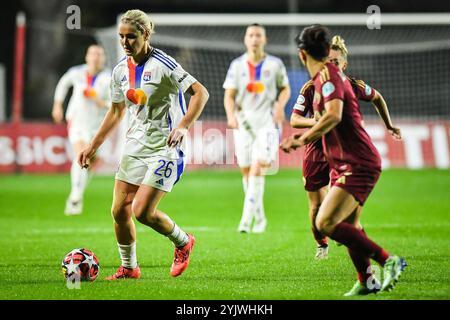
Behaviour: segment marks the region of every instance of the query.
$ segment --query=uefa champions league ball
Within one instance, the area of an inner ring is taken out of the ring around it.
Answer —
[[[71,251],[65,256],[62,262],[62,271],[65,278],[69,281],[76,281],[77,279],[81,281],[94,281],[97,277],[99,273],[100,267],[99,261],[93,252],[87,249],[83,248],[79,248]]]

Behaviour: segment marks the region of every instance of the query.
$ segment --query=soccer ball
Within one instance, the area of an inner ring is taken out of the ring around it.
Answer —
[[[72,281],[76,280],[85,281],[94,281],[97,277],[99,273],[100,267],[99,261],[93,252],[87,249],[83,248],[79,248],[71,251],[65,256],[62,262],[62,271],[66,279]]]

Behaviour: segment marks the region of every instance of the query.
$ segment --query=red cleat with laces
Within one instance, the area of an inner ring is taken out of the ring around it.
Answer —
[[[126,268],[122,266],[120,266],[116,273],[106,278],[106,280],[110,280],[129,279],[139,279],[141,275],[141,272],[139,266],[135,268]]]
[[[195,238],[192,234],[188,234],[189,240],[187,244],[184,247],[180,248],[175,248],[174,256],[174,260],[172,265],[170,271],[171,276],[176,277],[182,274],[187,268],[189,264],[189,258],[195,244]]]

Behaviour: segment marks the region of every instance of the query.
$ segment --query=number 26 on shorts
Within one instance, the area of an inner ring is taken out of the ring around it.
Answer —
[[[174,162],[172,161],[166,161],[162,159],[161,159],[157,161],[160,164],[154,173],[159,176],[164,176],[165,178],[169,178],[171,175],[173,170]]]

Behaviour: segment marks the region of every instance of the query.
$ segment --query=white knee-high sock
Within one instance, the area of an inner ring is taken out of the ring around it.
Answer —
[[[74,202],[80,201],[83,197],[84,191],[86,187],[88,179],[88,170],[86,169],[81,168],[77,162],[75,158],[72,162],[71,171],[71,187],[70,200]]]
[[[248,177],[242,177],[242,182],[243,186],[244,194],[246,194],[248,187]]]
[[[255,193],[258,196],[257,201],[257,208],[255,214],[255,218],[258,222],[265,219],[264,200],[263,202],[264,195],[265,181],[265,177],[263,176],[256,176],[254,177],[253,177],[255,182],[254,183],[257,190]]]
[[[135,268],[137,267],[136,246],[136,242],[133,243],[129,245],[123,245],[118,243],[118,248],[122,263],[122,266],[126,268]]]
[[[255,176],[249,176],[248,181],[248,186],[247,191],[245,195],[245,198],[243,212],[241,220],[241,225],[246,225],[250,226],[254,217],[259,206],[260,201],[260,197],[259,193],[261,188],[259,186],[260,180]]]

